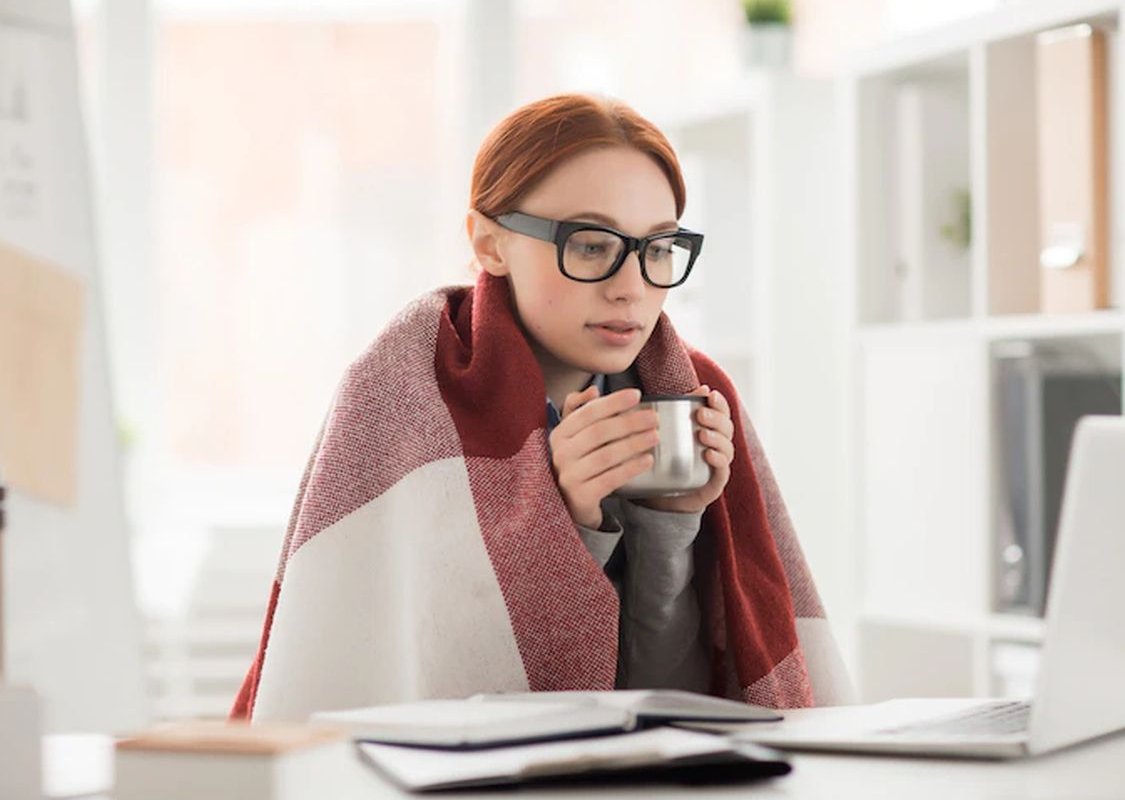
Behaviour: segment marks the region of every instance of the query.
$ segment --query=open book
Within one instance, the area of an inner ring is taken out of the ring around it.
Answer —
[[[536,692],[474,695],[470,700],[476,702],[546,702],[620,709],[626,711],[636,726],[645,727],[655,724],[670,722],[774,722],[782,720],[782,716],[772,709],[687,691],[656,689],[652,690],[578,691]]]
[[[429,700],[348,710],[317,712],[310,721],[348,728],[355,740],[444,748],[477,748],[629,731],[658,724],[695,721],[726,722],[778,721],[782,718],[772,710],[693,693],[668,690],[573,692],[543,692],[476,696],[460,700]]]
[[[541,743],[485,750],[453,751],[370,743],[359,744],[361,755],[387,778],[404,789],[417,792],[564,781],[599,781],[713,783],[750,780],[787,774],[791,768],[785,757],[775,751],[733,742],[722,737],[671,728],[659,728],[616,736]]]

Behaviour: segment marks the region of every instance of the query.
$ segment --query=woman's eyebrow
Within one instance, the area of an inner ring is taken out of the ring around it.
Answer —
[[[620,230],[620,226],[618,222],[610,216],[597,212],[582,212],[567,217],[566,221],[590,221],[599,223]],[[648,233],[674,230],[678,228],[678,222],[674,220],[656,224],[650,228]]]

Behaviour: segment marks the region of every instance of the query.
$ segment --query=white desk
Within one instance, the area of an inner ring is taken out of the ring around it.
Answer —
[[[730,798],[829,798],[843,800],[854,798],[894,798],[904,800],[1062,800],[1125,799],[1125,733],[1095,743],[1035,759],[1009,762],[974,762],[943,759],[795,754],[793,774],[761,783],[711,787],[660,786],[524,790],[521,794],[545,798],[562,798],[647,800],[652,797]],[[393,800],[444,795],[410,795],[388,784],[356,760],[325,782],[337,791],[327,791],[309,800],[358,800],[362,798]],[[49,768],[62,771],[68,763],[90,762],[90,745],[78,742],[81,752],[60,753]],[[505,792],[448,794],[455,800],[493,800],[515,796]],[[102,747],[93,749],[104,760],[109,751]],[[98,800],[111,800],[112,794],[89,796]],[[110,765],[103,763],[97,768],[104,771]]]

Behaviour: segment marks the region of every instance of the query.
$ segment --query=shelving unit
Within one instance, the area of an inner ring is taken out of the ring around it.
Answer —
[[[1103,376],[1120,412],[1125,316],[1119,308],[1125,282],[1125,135],[1118,124],[1125,109],[1125,82],[1117,52],[1122,4],[1108,0],[1027,0],[931,33],[888,44],[861,55],[843,80],[847,212],[847,327],[851,335],[846,408],[860,593],[858,674],[861,693],[868,700],[907,695],[1024,693],[1034,676],[1034,647],[1042,640],[1042,620],[1035,615],[1004,612],[998,600],[1001,552],[1008,554],[1001,534],[1005,489],[1001,437],[1013,413],[1002,401],[997,364],[1012,351],[1055,353]],[[1036,37],[1040,32],[1085,22],[1105,32],[1107,45],[1111,308],[1059,316],[1041,313]],[[969,193],[972,225],[965,228],[961,192]]]

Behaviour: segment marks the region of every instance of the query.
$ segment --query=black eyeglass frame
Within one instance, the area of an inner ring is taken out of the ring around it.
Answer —
[[[559,271],[569,279],[585,283],[595,283],[609,279],[618,272],[631,252],[637,253],[643,279],[652,286],[664,289],[675,288],[686,281],[702,249],[704,235],[684,228],[652,234],[637,239],[610,227],[589,222],[552,220],[516,211],[498,216],[495,221],[506,229],[556,244]],[[582,278],[573,276],[566,271],[564,263],[564,244],[573,233],[586,230],[597,231],[612,234],[622,240],[624,247],[612,266],[605,275],[597,278]],[[669,238],[682,238],[691,242],[692,249],[687,266],[682,277],[673,284],[658,284],[650,278],[646,269],[644,253],[651,242]]]

